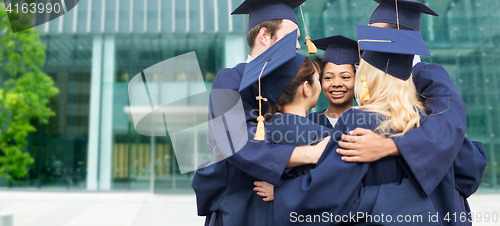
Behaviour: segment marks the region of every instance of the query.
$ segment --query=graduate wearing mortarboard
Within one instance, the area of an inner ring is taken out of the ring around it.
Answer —
[[[217,163],[199,170],[193,180],[193,187],[196,193],[199,212],[204,211],[208,214],[206,224],[211,225],[274,225],[272,203],[266,202],[252,190],[256,179],[231,164],[226,160]],[[305,58],[302,54],[297,54],[294,45],[297,35],[296,30],[280,40],[246,66],[239,87],[240,94],[256,86],[257,90],[258,107],[259,117],[263,117],[263,104],[268,105],[264,102],[270,99],[271,103],[275,103],[277,95],[281,93],[285,87],[281,79],[293,78],[303,65]],[[252,131],[252,142],[270,142],[266,136],[263,123],[258,125],[257,129]],[[316,78],[315,90],[317,93],[313,101],[309,100],[310,105],[315,105],[320,91],[318,78]],[[258,82],[259,73],[267,79],[261,90]],[[316,129],[321,126],[314,124],[304,117],[305,121],[309,121],[311,125],[308,129]],[[300,169],[290,171],[283,168],[281,174],[285,172],[292,175]],[[306,61],[315,66],[315,64],[309,57]],[[263,60],[267,61],[265,68],[260,64]],[[298,143],[287,143],[293,147],[298,146]],[[329,130],[324,128],[324,134],[328,135]],[[301,145],[309,145],[311,142],[305,142]],[[310,139],[319,140],[319,136]],[[272,149],[277,153],[280,149]],[[317,68],[313,67],[314,73]]]
[[[278,145],[259,141],[255,142],[252,135],[256,128],[255,124],[256,116],[251,113],[258,108],[256,84],[240,93],[247,119],[248,141],[241,150],[217,150],[221,147],[214,133],[227,134],[226,140],[237,140],[241,138],[231,136],[230,131],[213,131],[209,128],[207,139],[209,148],[214,151],[234,153],[228,158],[198,170],[193,178],[192,186],[196,193],[197,197],[198,215],[207,216],[207,224],[217,225],[218,222],[230,222],[225,225],[242,225],[242,220],[247,225],[266,225],[265,219],[256,219],[254,214],[266,208],[262,208],[256,212],[254,203],[263,201],[252,191],[254,180],[263,180],[273,184],[277,184],[287,166],[295,166],[312,163],[316,163],[324,149],[327,141],[321,143],[316,146],[296,147],[288,145]],[[212,85],[212,90],[218,89],[239,91],[242,76],[248,63],[254,58],[258,56],[286,35],[294,41],[287,43],[295,52],[295,48],[300,48],[297,41],[300,32],[292,32],[298,28],[296,15],[293,9],[301,5],[306,0],[283,0],[277,1],[245,0],[232,14],[249,14],[249,45],[251,49],[251,54],[246,62],[237,65],[233,68],[227,68],[220,71],[215,78]],[[219,109],[215,108],[210,104],[210,119],[225,115]],[[234,125],[229,122],[225,123],[231,127],[238,127],[242,125]],[[242,211],[252,210],[244,216]],[[211,96],[211,104],[213,98],[225,98]],[[236,198],[241,191],[242,197]],[[231,210],[232,214],[228,214],[228,210]],[[233,214],[239,211],[240,214]]]
[[[341,160],[342,156],[335,152],[342,135],[358,127],[372,130],[385,137],[401,137],[413,129],[419,127],[425,116],[424,105],[419,100],[415,86],[411,79],[413,54],[429,55],[420,32],[397,30],[358,25],[359,47],[364,50],[356,78],[355,91],[360,107],[347,110],[338,120],[333,130],[331,139],[316,167],[307,174],[295,178],[284,180],[281,185],[275,187],[274,202],[275,217],[277,225],[291,225],[299,220],[297,215],[301,215],[303,220],[309,216],[322,216],[324,212],[335,215],[346,215],[366,212],[371,215],[391,215],[393,220],[400,215],[422,215],[421,222],[384,222],[393,225],[439,225],[439,223],[429,222],[428,214],[436,214],[431,198],[424,195],[409,181],[412,176],[402,156],[392,156],[370,163],[348,163]],[[299,225],[325,223],[330,225],[339,223],[313,217],[311,221],[301,222]],[[379,225],[370,218],[357,219],[348,223]]]
[[[282,218],[289,218],[289,213],[283,214],[285,210],[292,210],[296,207],[322,205],[328,206],[328,210],[335,215],[345,213],[350,210],[375,214],[381,213],[398,215],[402,213],[409,214],[419,214],[431,212],[435,212],[431,199],[422,196],[406,177],[402,167],[398,166],[398,157],[368,164],[355,164],[342,162],[338,153],[321,163],[329,165],[325,167],[316,169],[320,173],[315,173],[313,179],[315,188],[311,191],[314,195],[303,203],[294,206],[296,197],[300,197],[304,194],[293,194],[297,190],[285,191],[288,197],[279,196],[286,200],[278,200],[275,206],[278,225],[287,225],[293,223]],[[337,133],[337,137],[348,130],[339,126],[332,131],[325,127],[316,124],[306,118],[306,113],[316,105],[321,89],[319,80],[318,65],[312,60],[292,51],[288,54],[277,44],[249,63],[245,71],[240,89],[244,90],[252,84],[258,84],[260,105],[265,101],[270,105],[267,114],[262,113],[262,105],[259,109],[259,117],[265,115],[266,121],[261,128],[266,134],[270,142],[295,146],[312,144],[330,135],[330,132]],[[294,167],[283,178],[286,179],[312,174],[313,165]],[[363,112],[346,117],[371,117],[372,124],[381,121],[376,114]],[[336,148],[335,140],[330,140],[329,147],[326,151],[331,153]],[[389,207],[385,205],[395,201],[405,200],[404,207],[402,203]],[[327,196],[321,196],[317,191],[327,190],[331,193]],[[414,100],[418,103],[418,98],[414,95]],[[422,40],[421,45],[425,49]],[[411,70],[411,65],[407,68]]]
[[[307,117],[314,122],[332,129],[335,124],[342,113],[353,107],[354,97],[354,82],[356,70],[356,66],[359,62],[358,46],[356,41],[340,35],[337,35],[321,39],[312,41],[319,49],[325,50],[323,57],[319,62],[322,69],[321,77],[322,89],[324,95],[328,101],[328,108],[322,111],[311,113]]]
[[[260,94],[266,102],[268,108],[265,114],[260,109],[260,115],[264,116],[265,122],[262,126],[264,134],[269,136],[269,142],[277,144],[283,144],[295,146],[312,145],[331,135],[331,129],[317,124],[313,122],[306,117],[308,111],[315,107],[321,90],[321,86],[319,78],[320,69],[318,64],[313,60],[298,53],[291,52],[285,57],[283,51],[273,46],[267,51],[250,63],[243,77],[241,89],[247,88],[250,84],[257,83],[260,88]],[[296,167],[290,170],[286,170],[284,177],[294,177],[306,174],[314,167],[310,164]],[[287,59],[292,56],[296,56],[290,60]],[[261,66],[264,70],[259,70]]]
[[[429,116],[422,126],[409,132],[407,136],[383,140],[373,139],[363,139],[370,144],[370,153],[376,153],[377,147],[373,147],[374,144],[383,144],[394,147],[393,154],[402,155],[415,177],[413,181],[420,186],[424,194],[431,195],[440,214],[440,220],[446,225],[461,225],[461,222],[443,221],[447,213],[467,214],[470,210],[465,199],[476,191],[482,181],[487,160],[483,145],[479,142],[471,142],[468,138],[464,138],[466,126],[465,113],[466,115],[465,105],[461,99],[457,88],[444,68],[439,65],[421,62],[414,66],[412,72],[414,76],[413,80],[419,94],[425,97],[425,102]],[[420,14],[424,13],[437,16],[435,12],[420,2],[399,0],[375,0],[380,4],[371,16],[369,23],[373,26],[420,31]],[[339,150],[341,154],[348,153],[359,159],[360,155],[356,151],[362,151],[356,143],[350,143],[345,148],[357,150]],[[378,156],[370,156],[373,160],[388,155],[379,153]],[[470,222],[462,222],[466,225],[470,225]],[[362,134],[370,134],[365,130]]]

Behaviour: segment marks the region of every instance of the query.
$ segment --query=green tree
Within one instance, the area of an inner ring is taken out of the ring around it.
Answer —
[[[0,4],[0,31],[6,31],[0,34],[0,177],[5,177],[9,179],[22,177],[27,174],[27,167],[34,162],[30,155],[24,151],[28,134],[36,130],[33,125],[39,123],[47,123],[49,117],[53,116],[54,112],[48,107],[49,99],[59,93],[58,89],[54,87],[53,80],[41,70],[45,60],[45,45],[40,42],[40,33],[34,28],[15,33],[12,32],[11,27],[4,4]],[[19,24],[12,24],[12,26],[23,26]]]

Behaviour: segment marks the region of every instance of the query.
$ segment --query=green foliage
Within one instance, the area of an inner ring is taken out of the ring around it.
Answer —
[[[9,179],[23,177],[27,172],[27,167],[34,162],[27,152],[23,151],[26,145],[26,139],[29,133],[36,131],[32,123],[47,123],[49,117],[53,116],[54,112],[47,106],[50,98],[58,94],[58,89],[54,87],[52,79],[41,70],[45,60],[45,45],[40,42],[40,33],[34,28],[20,32],[12,33],[8,17],[3,4],[0,4],[0,31],[5,30],[5,33],[0,34],[0,80],[5,83],[0,85],[0,177],[6,177]]]

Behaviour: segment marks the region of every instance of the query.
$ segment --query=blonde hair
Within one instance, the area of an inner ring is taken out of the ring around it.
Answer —
[[[418,100],[418,95],[412,77],[404,81],[382,71],[362,59],[359,65],[355,80],[355,95],[362,110],[377,113],[385,117],[385,119],[374,131],[380,134],[391,137],[400,136],[412,129],[420,126],[420,114],[425,114],[423,103]],[[365,76],[370,96],[369,100],[361,100],[361,81],[363,76]]]

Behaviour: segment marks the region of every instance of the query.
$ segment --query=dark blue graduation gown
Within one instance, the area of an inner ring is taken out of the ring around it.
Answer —
[[[309,119],[315,123],[319,125],[324,126],[332,130],[334,125],[331,125],[331,124],[327,117],[324,113],[324,111],[318,111],[320,112],[316,112],[308,114],[307,117]]]
[[[394,214],[394,218],[399,214],[422,214],[425,221],[429,212],[435,212],[434,208],[430,198],[426,198],[409,182],[404,161],[402,157],[387,157],[372,163],[348,163],[341,160],[341,156],[335,152],[338,146],[337,142],[341,139],[341,135],[359,127],[374,130],[381,120],[380,115],[354,109],[350,109],[341,116],[332,132],[332,137],[317,165],[309,174],[290,179],[284,180],[281,185],[275,187],[274,205],[276,225],[293,225],[291,213],[302,215],[318,215],[325,212],[335,215],[348,215],[349,211],[360,212]],[[405,199],[403,205],[399,199]],[[308,223],[302,221],[300,225]],[[402,186],[406,187],[398,191]],[[312,222],[316,224],[321,222]],[[407,223],[403,225],[411,225]]]
[[[253,141],[253,136],[256,126],[255,120],[257,116],[253,109],[259,109],[254,95],[258,91],[256,85],[254,85],[240,93],[245,111],[245,116],[247,120],[248,141],[244,147],[229,158],[198,170],[193,177],[192,186],[196,194],[198,211],[198,215],[207,217],[206,222],[215,225],[250,225],[269,225],[268,219],[260,217],[270,209],[270,203],[266,203],[253,190],[253,181],[266,181],[272,184],[278,184],[295,146],[286,145],[278,145],[261,141]],[[225,89],[238,91],[246,63],[242,63],[233,68],[227,68],[220,71],[215,78],[212,85],[212,89]],[[210,104],[210,112],[209,119],[224,114]],[[211,142],[209,133],[207,142]],[[228,132],[228,139],[232,139]]]
[[[431,196],[442,220],[448,213],[452,214],[467,206],[465,198],[476,190],[482,180],[484,173],[485,162],[484,147],[480,144],[475,145],[469,139],[464,137],[466,126],[466,112],[465,105],[460,96],[458,89],[444,68],[437,64],[431,64],[422,62],[413,67],[413,80],[417,88],[417,92],[423,96],[423,100],[430,111],[428,116],[421,127],[411,130],[402,137],[392,138],[409,167],[414,182],[419,185],[423,193]],[[461,222],[443,221],[443,225],[460,225]],[[474,161],[465,162],[463,158],[472,158]],[[464,187],[461,189],[454,189],[457,187]]]
[[[193,181],[192,186],[195,191],[197,201],[198,215],[202,216],[206,216],[206,225],[212,225],[216,226],[223,225],[244,225],[259,226],[274,225],[273,219],[268,216],[272,216],[272,202],[266,202],[253,191],[255,178],[232,166],[227,160],[223,160],[214,164],[198,170]]]
[[[413,181],[421,187],[423,193],[430,196],[434,191],[433,198],[443,218],[447,213],[462,212],[470,212],[466,198],[477,190],[483,178],[487,160],[483,145],[479,142],[473,142],[464,136],[466,127],[465,114],[465,105],[461,99],[457,88],[445,70],[437,64],[419,63],[413,69],[415,83],[418,93],[428,98],[423,99],[427,104],[430,117],[424,122],[422,127],[413,130],[403,137],[393,138],[395,143],[409,166],[409,170],[413,173]],[[308,116],[312,121],[325,126],[331,126],[323,112],[316,112]],[[455,225],[454,223],[445,221],[446,225]]]
[[[300,146],[313,144],[318,142],[330,135],[331,130],[325,127],[316,124],[304,117],[291,114],[280,114],[278,113],[270,120],[265,123],[265,129],[268,136],[269,142],[277,144],[285,144],[295,146]],[[252,200],[253,205],[248,205],[248,211],[253,212],[259,211],[252,216],[261,220],[260,224],[251,224],[254,225],[275,225],[274,223],[273,202],[268,202],[262,203],[262,198],[258,196],[260,201]],[[314,168],[314,165],[304,165],[290,169],[286,169],[283,178],[291,178],[307,174],[310,170]],[[255,194],[250,187],[244,188],[243,187],[239,189],[247,189],[246,193],[251,190],[255,198]],[[250,225],[243,221],[236,225]],[[256,221],[253,219],[245,219],[245,221]],[[242,200],[233,200],[236,202],[245,202]],[[240,191],[241,195],[245,191]]]
[[[285,113],[279,113],[267,122],[265,124],[266,133],[269,134],[271,142],[277,144],[285,144],[295,146],[313,145],[320,141],[331,134],[331,129],[317,124],[308,119],[308,118],[297,115]],[[308,174],[310,170],[315,166],[310,164],[292,168],[293,169],[286,170],[285,178],[291,178]]]
[[[482,181],[487,161],[486,153],[482,142],[470,141],[466,136],[461,146],[456,158],[453,163],[453,166],[455,170],[455,177],[456,187],[460,194],[466,198],[473,194],[479,187]],[[307,118],[315,123],[329,128],[333,128],[323,111],[307,114]]]

